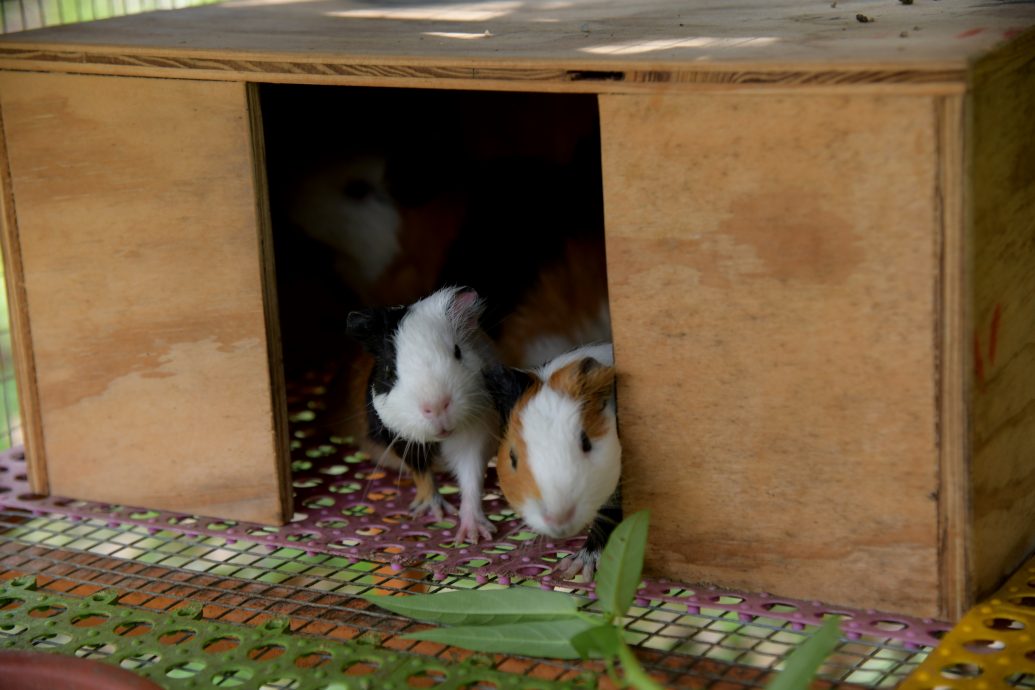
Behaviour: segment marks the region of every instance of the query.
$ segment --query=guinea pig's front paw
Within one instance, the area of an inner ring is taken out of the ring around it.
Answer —
[[[457,513],[457,509],[451,504],[439,492],[435,491],[425,499],[415,499],[409,506],[411,512],[414,517],[418,517],[428,514],[432,515],[436,520],[442,520],[445,515],[453,515]]]
[[[582,548],[577,553],[567,556],[559,561],[553,570],[553,575],[561,579],[574,581],[581,574],[586,583],[592,582],[601,551]]]
[[[474,544],[478,543],[480,538],[491,539],[496,527],[482,513],[474,514],[464,514],[462,510],[454,543],[455,544],[467,543]]]

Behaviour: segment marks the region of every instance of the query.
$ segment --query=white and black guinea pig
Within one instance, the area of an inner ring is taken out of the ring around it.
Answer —
[[[456,540],[476,543],[480,537],[489,538],[494,529],[481,508],[486,466],[493,452],[499,419],[486,386],[484,370],[496,362],[491,343],[477,325],[484,306],[474,290],[454,287],[442,289],[408,306],[370,309],[349,313],[346,331],[362,343],[375,360],[366,392],[368,441],[401,459],[414,474],[418,494],[410,508],[417,514],[429,512],[439,518],[446,512],[456,512],[436,489],[431,468],[439,460],[456,476],[462,498]]]
[[[579,347],[534,370],[524,370],[495,366],[486,372],[486,379],[505,424],[497,455],[497,469],[500,486],[509,504],[534,531],[557,539],[573,537],[591,527],[584,549],[559,567],[557,573],[569,578],[581,571],[588,580],[615,524],[622,518],[617,488],[621,471],[621,448],[618,437],[614,393],[613,349],[609,343]]]

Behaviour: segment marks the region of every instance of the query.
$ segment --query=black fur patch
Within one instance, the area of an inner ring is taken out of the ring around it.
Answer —
[[[611,497],[598,511],[597,515],[591,525],[583,550],[592,553],[600,553],[606,545],[609,538],[617,524],[621,522],[623,515],[621,504],[621,491],[619,487]]]
[[[518,399],[535,381],[534,375],[522,370],[507,367],[497,363],[483,371],[483,376],[488,390],[502,421],[502,434],[506,433],[510,415]]]
[[[580,361],[579,368],[580,374],[584,376],[597,369],[603,367],[603,364],[591,357],[585,357]]]
[[[375,361],[369,383],[377,393],[382,394],[391,391],[397,379],[395,335],[402,319],[408,311],[408,307],[393,307],[389,308],[375,308],[350,312],[347,319],[346,333],[361,343],[366,351],[373,355]]]

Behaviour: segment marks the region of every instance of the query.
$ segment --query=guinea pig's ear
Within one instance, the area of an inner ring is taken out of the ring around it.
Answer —
[[[456,323],[466,328],[477,328],[478,321],[485,308],[485,304],[474,289],[459,286],[454,294],[453,299],[449,307],[449,315]]]
[[[488,389],[505,427],[511,412],[521,395],[535,383],[537,377],[526,371],[510,368],[498,363],[484,370],[483,375]]]
[[[350,312],[347,317],[346,326],[346,333],[361,343],[368,352],[376,355],[383,350],[386,336],[396,328],[405,310],[400,308],[371,308],[363,310]]]
[[[615,377],[615,368],[611,366],[606,366],[594,358],[586,357],[579,362],[579,385],[581,393],[590,403],[595,408],[602,409],[607,405],[613,396]]]

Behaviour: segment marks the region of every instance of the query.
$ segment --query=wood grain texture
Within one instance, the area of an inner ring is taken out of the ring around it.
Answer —
[[[30,319],[28,310],[18,224],[13,198],[10,166],[3,123],[2,107],[0,107],[0,242],[2,246],[12,354],[20,412],[20,420],[32,492],[42,495],[48,494],[49,483],[45,461],[45,443],[39,423],[39,402],[36,386],[36,365],[30,335]]]
[[[285,518],[294,512],[287,394],[283,348],[279,315],[274,243],[271,215],[264,130],[258,84],[246,84],[246,90],[253,171],[262,300],[268,358],[269,393],[274,435],[274,445],[281,513]]]
[[[625,459],[623,483],[628,510],[650,507],[653,513],[648,568],[653,574],[921,615],[939,614],[938,493],[934,327],[938,283],[935,119],[932,99],[923,97],[773,97],[671,95],[652,97],[614,96],[600,98],[608,267]]]
[[[907,90],[931,95],[963,92],[966,73],[962,67],[902,68],[853,67],[840,69],[827,67],[801,68],[695,66],[692,70],[665,66],[645,70],[633,69],[628,62],[600,65],[543,67],[450,62],[431,64],[424,58],[401,64],[379,63],[370,58],[355,59],[330,57],[317,61],[290,60],[276,54],[233,56],[199,56],[184,52],[163,55],[120,49],[118,54],[108,51],[5,47],[0,44],[0,69],[51,71],[93,74],[220,80],[249,80],[283,83],[424,88],[581,93],[638,93],[662,90],[725,91],[746,88],[773,92],[794,91],[858,92],[862,90],[877,92]]]
[[[935,322],[935,349],[938,365],[938,455],[939,477],[938,503],[940,575],[939,593],[941,615],[953,620],[958,620],[975,601],[970,575],[973,539],[969,466],[968,396],[972,385],[969,366],[968,281],[970,274],[966,239],[965,104],[963,96],[934,99],[934,116],[936,125],[938,180],[934,192],[939,214],[940,230],[936,236],[940,257],[939,305]]]
[[[1,74],[0,91],[22,256],[50,492],[64,496],[271,523],[284,520],[272,410],[261,278],[254,168],[245,87],[237,84],[37,74]]]
[[[278,1],[238,0],[214,5],[19,33],[0,39],[0,66],[17,69],[104,70],[112,73],[172,76],[185,70],[208,79],[256,78],[305,82],[410,85],[491,85],[495,88],[527,87],[616,93],[647,86],[657,89],[742,85],[801,86],[884,84],[960,84],[969,63],[1007,37],[1035,24],[1035,10],[1021,5],[962,0],[950,8],[923,3],[881,5],[846,0],[833,7],[804,0],[772,0],[751,8],[718,0],[625,2],[618,0],[572,3],[532,2],[444,3],[417,6],[379,5],[347,0]],[[876,21],[861,24],[855,16],[862,11]]]
[[[973,77],[972,112],[970,136],[972,208],[970,242],[973,256],[971,346],[974,384],[971,402],[971,426],[974,539],[973,578],[977,595],[989,593],[1035,548],[1035,114],[1035,40],[1026,40],[976,66]]]

